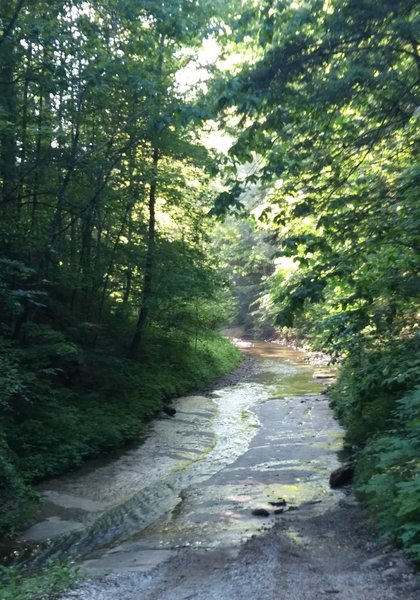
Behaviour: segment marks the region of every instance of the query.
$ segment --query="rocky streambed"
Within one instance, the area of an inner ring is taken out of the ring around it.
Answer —
[[[320,370],[306,364],[304,353],[273,344],[257,343],[244,349],[258,363],[246,362],[240,381],[223,381],[213,390],[181,398],[175,402],[176,416],[164,416],[151,424],[143,443],[109,463],[92,465],[79,473],[48,482],[40,487],[43,503],[41,518],[25,535],[40,548],[34,560],[43,561],[46,556],[71,557],[92,577],[61,599],[102,600],[121,598],[125,600],[250,599],[323,598],[364,599],[367,593],[374,599],[403,598],[409,600],[418,597],[414,575],[403,557],[382,546],[370,530],[365,514],[347,488],[332,491],[328,482],[330,472],[339,465],[337,454],[342,444],[342,433],[322,392],[326,369],[322,367],[323,378],[317,379]]]

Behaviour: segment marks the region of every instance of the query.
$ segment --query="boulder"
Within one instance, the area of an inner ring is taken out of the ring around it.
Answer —
[[[353,474],[354,470],[352,465],[345,465],[333,471],[330,475],[329,482],[331,487],[334,488],[340,487],[352,481]]]
[[[257,508],[252,510],[252,515],[257,516],[263,517],[267,517],[269,516],[269,512],[266,509],[262,508]]]
[[[171,406],[166,405],[166,406],[163,407],[162,411],[169,416],[175,416],[176,412],[176,409]]]

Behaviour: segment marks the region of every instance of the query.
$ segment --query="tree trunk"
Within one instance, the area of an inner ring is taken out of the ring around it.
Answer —
[[[16,210],[16,174],[16,155],[17,151],[16,140],[16,114],[17,110],[16,93],[16,85],[14,80],[16,63],[16,42],[11,34],[3,38],[0,48],[0,108],[3,122],[0,133],[0,172],[2,199],[5,220],[10,215],[9,206]],[[0,15],[5,23],[9,23],[13,18],[13,11],[8,0],[0,0]]]
[[[155,212],[158,168],[159,151],[156,146],[153,150],[152,174],[149,193],[149,200],[148,204],[149,214],[146,263],[145,264],[144,279],[141,305],[134,335],[131,342],[128,353],[128,358],[133,358],[139,353],[147,326],[153,289],[153,275],[155,260]]]

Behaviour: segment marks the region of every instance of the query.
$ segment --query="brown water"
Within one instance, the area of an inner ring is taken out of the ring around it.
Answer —
[[[334,500],[334,493],[329,490],[327,472],[337,464],[336,452],[341,444],[341,431],[332,417],[325,398],[319,397],[323,383],[314,379],[314,369],[306,364],[304,353],[272,344],[259,342],[243,351],[256,357],[259,363],[259,371],[241,382],[206,395],[189,395],[176,400],[176,418],[159,418],[150,425],[143,443],[112,461],[95,462],[72,475],[51,480],[38,487],[43,501],[40,519],[25,534],[26,539],[39,547],[34,562],[39,563],[51,556],[73,558],[93,570],[146,570],[163,560],[181,546],[213,547],[220,545],[233,547],[261,531],[261,519],[252,515],[252,508],[266,508],[270,513],[265,526],[269,528],[278,518],[270,502],[283,498],[287,501],[286,509],[297,507],[304,502],[327,503]]]

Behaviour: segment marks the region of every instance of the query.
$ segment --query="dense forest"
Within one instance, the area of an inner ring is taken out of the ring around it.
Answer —
[[[224,319],[225,309],[219,299],[226,285],[208,248],[206,214],[211,210],[213,192],[210,182],[218,164],[193,132],[202,110],[183,94],[176,75],[190,62],[190,53],[215,26],[211,24],[220,7],[180,1],[174,2],[10,2],[6,0],[0,5],[3,36],[0,40],[1,104],[0,157],[1,199],[1,244],[0,299],[1,321],[0,372],[2,424],[1,437],[2,528],[13,529],[20,512],[24,518],[31,495],[30,483],[77,466],[85,459],[137,436],[147,418],[159,411],[164,400],[190,390],[232,368],[239,361],[239,353],[214,330]]]
[[[222,325],[243,325],[250,335],[290,337],[309,348],[326,352],[339,367],[338,381],[330,391],[332,405],[347,431],[347,447],[356,465],[356,488],[373,512],[381,532],[420,559],[420,364],[418,324],[420,280],[419,136],[420,16],[416,0],[235,0],[231,2],[185,0],[0,0],[0,469],[1,531],[12,534],[26,519],[36,499],[31,484],[80,465],[84,460],[132,440],[166,400],[199,386],[234,367],[241,360],[238,351],[217,332]]]

